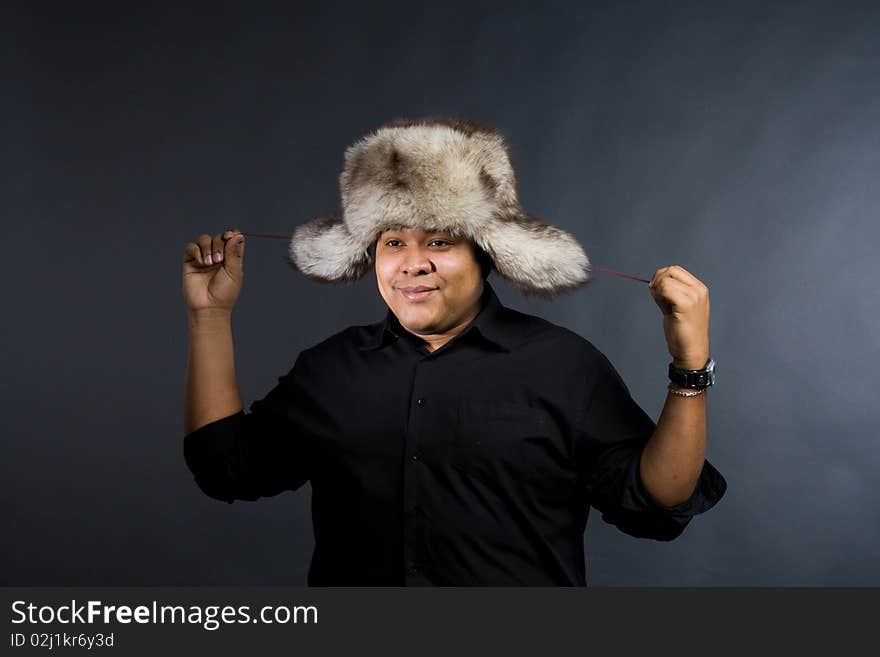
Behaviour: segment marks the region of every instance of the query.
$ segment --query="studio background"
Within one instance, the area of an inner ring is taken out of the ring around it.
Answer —
[[[880,505],[873,485],[880,470],[876,258],[880,234],[880,9],[870,2],[612,2],[580,3],[212,3],[193,8],[75,3],[5,5],[0,16],[2,64],[3,372],[4,457],[0,461],[5,514],[1,580],[4,585],[304,585],[313,543],[308,490],[227,506],[200,493],[182,459],[183,386],[187,351],[186,310],[180,288],[184,244],[234,226],[246,231],[289,234],[297,224],[339,210],[337,179],[346,145],[392,118],[453,114],[492,124],[507,136],[524,208],[575,234],[594,264],[649,278],[658,267],[679,263],[709,286],[711,303],[710,343],[719,381],[708,393],[708,457],[729,482],[726,496],[670,543],[630,538],[591,512],[585,538],[589,586],[859,586],[880,584]],[[286,242],[248,238],[243,289],[233,317],[238,384],[246,407],[269,391],[302,351],[347,326],[378,321],[386,311],[373,276],[348,287],[320,286],[285,265]],[[642,407],[657,420],[666,395],[667,354],[660,312],[644,284],[597,273],[589,286],[551,302],[526,299],[494,275],[489,278],[504,303],[581,333],[609,357]]]

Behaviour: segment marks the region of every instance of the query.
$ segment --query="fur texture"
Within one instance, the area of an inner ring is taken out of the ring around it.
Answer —
[[[288,258],[291,266],[313,280],[332,284],[356,281],[371,270],[374,262],[369,248],[383,231],[399,227],[441,229],[471,238],[491,257],[495,270],[524,294],[551,298],[589,281],[589,261],[581,245],[571,234],[525,213],[518,202],[515,176],[503,138],[495,129],[470,121],[445,118],[434,118],[415,121],[401,120],[388,123],[346,148],[339,181],[343,216],[315,219],[296,228],[290,242]]]

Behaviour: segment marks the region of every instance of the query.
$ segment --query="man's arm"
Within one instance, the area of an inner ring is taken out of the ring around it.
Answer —
[[[706,393],[685,398],[669,391],[655,431],[642,452],[639,469],[642,483],[652,497],[662,506],[670,508],[688,500],[697,485],[705,460],[706,442]],[[704,367],[709,358],[709,321],[710,309],[708,288],[688,271],[677,265],[659,269],[655,272],[649,285],[649,290],[662,313],[665,337],[674,365],[679,368],[695,370]]]
[[[243,409],[235,377],[231,315],[242,286],[244,237],[237,228],[212,236],[205,234],[186,245],[182,264],[183,282],[182,289],[188,312],[189,350],[185,379],[184,430],[187,435],[205,425],[232,415]]]
[[[708,392],[690,397],[676,395],[669,391],[655,431],[643,450],[640,462],[640,474],[642,482],[649,493],[662,506],[671,508],[689,499],[697,484],[704,464],[706,448],[706,399]]]
[[[207,313],[189,313],[189,350],[186,374],[184,414],[184,432],[188,434],[209,423],[237,413],[243,406],[235,376],[234,357],[231,317],[229,313],[220,311]]]

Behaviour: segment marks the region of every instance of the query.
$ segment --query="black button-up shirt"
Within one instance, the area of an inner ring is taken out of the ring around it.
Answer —
[[[252,402],[250,409],[210,423],[185,436],[184,455],[201,491],[219,500],[254,500],[311,484],[315,548],[307,581],[310,586],[358,585],[544,585],[585,586],[584,533],[591,504],[605,520],[631,536],[667,541],[679,536],[692,517],[712,507],[726,491],[725,479],[707,460],[691,499],[669,510],[652,500],[639,477],[639,454],[657,426],[631,397],[622,379],[605,356],[586,339],[549,321],[502,306],[490,284],[485,281],[481,312],[467,328],[434,352],[401,326],[389,308],[384,320],[370,325],[350,327],[299,354],[293,367],[263,399]]]

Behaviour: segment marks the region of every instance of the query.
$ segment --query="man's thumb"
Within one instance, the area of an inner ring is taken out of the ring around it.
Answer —
[[[227,241],[226,248],[226,258],[227,266],[233,269],[241,270],[245,244],[244,243],[244,236],[239,235]]]

